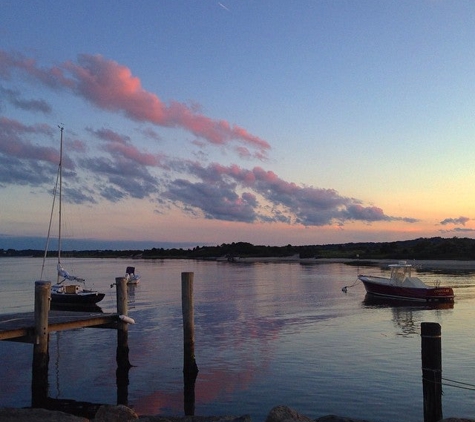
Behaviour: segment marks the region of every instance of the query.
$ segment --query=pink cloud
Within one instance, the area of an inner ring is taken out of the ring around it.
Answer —
[[[87,150],[87,148],[84,142],[80,140],[76,139],[75,140],[69,141],[67,141],[67,147],[68,151],[73,151],[81,153],[85,153]]]
[[[69,60],[64,66],[75,78],[75,91],[80,95],[101,108],[114,111],[122,111],[134,120],[147,121],[163,125],[165,106],[157,96],[142,89],[140,79],[132,75],[130,69],[113,61],[107,60],[99,55],[88,55],[84,54],[79,56],[77,64]]]
[[[49,138],[54,134],[54,130],[49,126],[40,124],[32,125],[25,125],[15,120],[10,119],[0,116],[0,187],[4,187],[9,185],[19,185],[42,186],[53,183],[59,161],[59,135],[58,138],[58,148],[40,146],[36,144],[40,138],[44,137]],[[68,169],[74,169],[74,163],[70,158],[66,156],[63,161],[64,167]],[[34,138],[36,142],[31,142],[28,137]]]
[[[143,135],[151,139],[158,141],[162,140],[161,139],[160,135],[157,132],[150,128],[146,128],[140,131]]]
[[[118,155],[134,162],[140,165],[149,166],[160,166],[164,155],[145,153],[138,150],[135,146],[130,143],[130,137],[121,135],[112,130],[103,128],[96,130],[89,129],[89,131],[100,139],[107,141],[104,149],[114,155]]]
[[[140,152],[136,147],[130,144],[110,143],[104,148],[108,151],[112,153],[117,153],[121,155],[126,158],[131,160],[138,164],[146,166],[159,166],[161,163],[161,156],[156,154],[144,153]]]
[[[230,142],[235,141],[257,149],[260,157],[265,157],[265,153],[270,147],[269,143],[240,127],[223,120],[215,120],[199,113],[195,105],[190,106],[174,101],[167,105],[156,95],[147,91],[142,87],[140,79],[132,74],[129,68],[114,61],[107,59],[100,55],[93,55],[83,54],[79,56],[77,62],[69,61],[60,66],[47,69],[40,68],[35,60],[26,58],[19,54],[0,51],[0,77],[6,79],[10,77],[12,69],[20,69],[30,77],[52,88],[67,88],[99,107],[106,110],[123,113],[132,120],[147,122],[166,127],[180,127],[216,145],[225,145]],[[66,71],[70,74],[71,78],[65,76]]]
[[[116,142],[124,144],[130,141],[130,137],[118,134],[118,133],[109,129],[105,129],[105,128],[95,130],[88,128],[88,131],[96,136],[100,139],[113,142]]]
[[[0,49],[0,77],[8,80],[11,76],[11,70],[15,68],[23,70],[26,75],[35,80],[37,80],[46,85],[52,88],[72,87],[75,82],[65,77],[63,71],[58,67],[53,67],[49,69],[41,69],[34,59],[24,57],[18,53],[8,53]]]
[[[23,99],[19,91],[10,89],[6,89],[0,86],[0,97],[5,99],[16,108],[29,111],[38,111],[47,114],[51,113],[52,109],[50,105],[46,101],[39,99]]]
[[[246,213],[238,213],[243,221],[283,221],[289,223],[294,222],[308,226],[318,226],[336,224],[340,225],[344,222],[357,220],[367,222],[400,220],[413,223],[416,219],[387,216],[381,208],[371,206],[365,207],[357,199],[341,196],[335,189],[325,189],[309,186],[298,185],[282,179],[275,173],[256,166],[250,170],[242,168],[236,165],[226,166],[215,163],[205,167],[198,163],[189,163],[188,169],[191,174],[200,178],[209,189],[213,186],[215,197],[230,197],[233,191],[236,199],[240,188],[252,190],[266,200],[270,207],[266,211],[263,203],[253,193],[245,192],[241,197],[246,199]],[[195,183],[187,182],[185,190],[183,185],[172,185],[174,197],[189,205],[203,209],[205,206],[207,215],[224,219],[217,206],[208,200],[202,203],[197,199],[203,195],[200,191],[202,183]]]
[[[15,120],[9,119],[4,117],[0,117],[0,152],[8,156],[15,157],[21,159],[30,159],[55,163],[59,163],[59,151],[50,147],[43,147],[35,145],[28,141],[23,140],[23,135],[28,134],[41,134],[52,135],[52,129],[46,125],[25,125]]]

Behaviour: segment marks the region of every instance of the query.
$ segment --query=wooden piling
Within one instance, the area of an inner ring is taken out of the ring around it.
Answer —
[[[195,406],[195,383],[198,373],[198,369],[195,358],[194,343],[194,315],[193,288],[194,272],[184,272],[181,274],[182,286],[182,304],[183,324],[184,346],[184,363],[183,367],[184,381],[184,411],[186,416],[194,416]]]
[[[196,368],[196,372],[190,373],[184,372],[183,377],[184,375],[184,412],[185,416],[195,416],[195,385],[198,372]]]
[[[128,323],[119,319],[117,333],[117,344],[116,357],[117,367],[116,374],[117,396],[117,404],[128,405],[129,370],[131,366],[129,359],[128,330]],[[117,314],[128,316],[127,279],[124,277],[116,277]]]
[[[184,361],[183,372],[186,374],[196,374],[198,370],[195,358],[194,343],[195,342],[194,335],[194,315],[193,292],[193,288],[194,272],[181,272],[182,290],[182,305],[183,323],[184,345]]]
[[[115,279],[116,283],[116,288],[117,310],[118,315],[127,315],[128,311],[127,294],[127,279],[124,277],[118,277]],[[127,327],[127,323],[124,323],[125,327]]]
[[[441,328],[440,324],[436,323],[423,322],[421,325],[421,346],[422,364],[423,386],[424,410],[424,422],[435,422],[442,419],[442,379]]]
[[[35,331],[35,340],[33,350],[32,377],[32,407],[40,407],[45,401],[48,394],[48,381],[49,347],[49,334],[48,323],[50,303],[51,282],[47,281],[35,281],[35,288],[34,309]]]

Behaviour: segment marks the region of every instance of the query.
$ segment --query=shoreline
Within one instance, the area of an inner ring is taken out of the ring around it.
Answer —
[[[138,415],[130,408],[124,405],[102,405],[94,416],[90,418],[54,410],[49,410],[42,408],[25,408],[21,409],[4,407],[0,407],[0,419],[11,422],[42,422],[46,420],[53,422],[108,422],[112,421],[121,422],[133,421],[152,422],[253,422],[250,416],[246,414],[239,416],[230,415],[212,416],[197,416],[193,415],[185,416]],[[284,405],[279,405],[271,409],[264,422],[370,422],[369,420],[335,415],[327,415],[313,419],[301,413],[294,409]],[[455,417],[441,418],[438,422],[475,422],[474,419]]]
[[[241,263],[297,263],[309,265],[316,265],[338,263],[357,266],[375,266],[384,267],[390,264],[396,263],[401,260],[395,259],[368,259],[346,258],[300,258],[296,255],[291,257],[236,257],[231,260],[224,258],[218,258],[217,261],[224,261],[238,264]],[[429,271],[445,270],[466,271],[475,271],[475,260],[404,260],[414,265],[417,269]]]

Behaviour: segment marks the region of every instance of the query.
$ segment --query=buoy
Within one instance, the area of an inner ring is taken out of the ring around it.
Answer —
[[[131,324],[135,324],[135,320],[125,315],[120,315],[119,318],[124,322]]]

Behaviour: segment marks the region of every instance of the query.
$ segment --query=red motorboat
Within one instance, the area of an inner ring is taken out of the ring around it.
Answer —
[[[420,279],[411,275],[413,266],[402,261],[397,264],[390,264],[389,266],[391,273],[389,278],[379,276],[365,275],[359,275],[358,279],[362,281],[368,294],[390,298],[428,302],[454,302],[454,293],[452,288],[448,287],[434,286],[430,286],[426,284]]]

